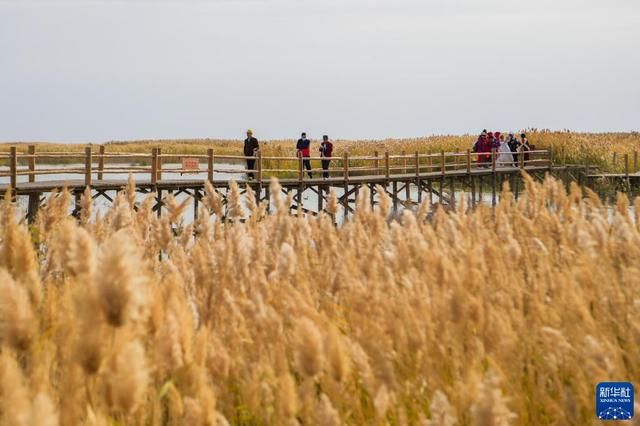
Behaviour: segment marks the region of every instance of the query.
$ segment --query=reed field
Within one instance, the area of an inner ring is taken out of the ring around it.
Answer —
[[[136,204],[133,180],[103,216],[92,212],[90,193],[83,199],[80,219],[68,217],[69,192],[53,194],[30,227],[18,218],[15,205],[6,201],[0,207],[0,416],[1,425],[437,425],[595,425],[594,388],[599,381],[621,380],[640,383],[640,198],[632,203],[622,194],[611,211],[593,192],[573,186],[569,193],[552,177],[539,184],[525,176],[527,196],[515,202],[505,186],[499,206],[467,209],[463,200],[450,213],[423,203],[416,210],[390,215],[390,201],[381,190],[380,204],[372,208],[363,192],[353,218],[337,227],[330,214],[338,214],[335,195],[330,196],[329,214],[309,218],[291,214],[275,180],[271,182],[275,213],[254,202],[249,187],[246,200],[234,184],[223,216],[221,197],[209,186],[198,219],[190,225],[181,220],[187,204],[167,197],[168,212],[160,218],[152,211],[153,197]]]
[[[634,152],[640,151],[640,132],[622,133],[579,133],[564,131],[532,130],[526,132],[530,142],[538,149],[551,149],[555,163],[586,164],[600,167],[604,171],[623,171],[622,155],[626,154],[632,156]],[[477,137],[473,135],[444,135],[405,139],[365,140],[354,141],[342,140],[335,140],[334,156],[341,156],[347,151],[351,157],[372,155],[376,150],[381,155],[386,151],[392,154],[430,153],[464,151],[471,148]],[[208,148],[213,148],[216,155],[242,155],[242,140],[197,139],[195,140],[157,140],[110,142],[105,143],[106,153],[150,153],[152,148],[161,146],[163,154],[206,154]],[[279,140],[261,141],[264,156],[279,157],[295,156],[295,140]],[[84,144],[70,144],[37,142],[37,152],[84,152]],[[312,156],[318,156],[319,141],[317,137],[312,140]],[[295,161],[288,165],[265,163],[266,167],[278,168],[284,165],[296,170]],[[7,152],[11,143],[0,144],[0,152]],[[27,142],[18,145],[25,153]],[[613,152],[617,153],[617,162],[613,163]]]

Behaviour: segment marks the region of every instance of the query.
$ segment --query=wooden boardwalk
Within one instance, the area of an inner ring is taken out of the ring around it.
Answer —
[[[328,179],[321,178],[323,170],[318,168],[311,169],[314,175],[311,179],[303,168],[303,159],[296,157],[263,157],[259,151],[255,157],[231,156],[215,156],[211,148],[206,155],[164,155],[155,147],[151,153],[131,154],[107,154],[102,146],[97,154],[88,146],[83,155],[59,153],[35,154],[35,148],[30,146],[27,153],[19,153],[13,146],[8,156],[9,170],[0,176],[8,177],[9,183],[0,185],[0,193],[11,190],[14,197],[28,197],[27,218],[32,220],[49,192],[66,188],[75,195],[77,213],[81,195],[88,186],[94,199],[101,198],[112,202],[118,192],[127,186],[127,180],[122,178],[108,178],[110,174],[134,174],[137,192],[156,195],[155,211],[161,216],[166,193],[192,197],[196,216],[199,203],[204,195],[205,181],[210,181],[225,203],[231,180],[235,180],[244,192],[247,186],[251,187],[258,202],[271,202],[269,183],[272,176],[282,176],[279,182],[285,194],[293,193],[293,209],[301,209],[310,215],[325,211],[330,190],[335,190],[345,218],[353,211],[359,190],[368,186],[372,204],[376,202],[378,191],[385,191],[390,197],[394,207],[415,205],[427,197],[432,202],[452,205],[456,203],[456,191],[468,191],[472,205],[480,200],[480,195],[490,192],[494,205],[503,182],[509,181],[517,197],[520,187],[520,174],[524,171],[540,179],[547,173],[561,174],[569,172],[570,166],[553,166],[549,151],[534,151],[501,165],[496,153],[474,153],[470,152],[392,155],[388,153],[350,158],[346,152],[340,157],[333,157]],[[85,167],[71,166],[56,170],[35,160],[47,158],[47,162],[68,160],[69,156],[82,159]],[[232,168],[224,161],[245,162],[252,159],[255,163],[254,171]],[[197,173],[198,177],[176,179],[171,174]],[[123,158],[129,161],[146,161],[147,165],[122,165]],[[63,174],[79,176],[72,179],[59,179],[54,176]],[[167,168],[167,162],[181,162],[181,167]],[[488,156],[479,168],[478,155]],[[310,207],[308,194],[317,201]],[[247,179],[247,172],[252,172],[256,179]],[[20,176],[28,176],[28,182],[20,182]],[[312,163],[319,164],[321,158],[311,158]],[[230,179],[227,174],[234,175],[235,179]],[[201,161],[206,166],[200,169]]]
[[[603,172],[597,169],[590,170],[586,173],[585,178],[588,185],[594,187],[611,186],[628,194],[632,198],[637,192],[640,185],[640,164],[638,152],[634,150],[633,154],[625,153],[621,155],[615,152],[612,153],[611,170],[622,170],[618,172]],[[600,195],[604,197],[605,193]]]

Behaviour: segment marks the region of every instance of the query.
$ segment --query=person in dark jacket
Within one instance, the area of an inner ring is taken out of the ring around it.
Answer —
[[[308,171],[309,178],[312,178],[311,165],[309,158],[310,156],[310,141],[307,137],[305,132],[303,132],[300,139],[297,142],[296,148],[298,157],[306,158],[308,159],[303,160],[303,164],[304,168]]]
[[[329,171],[330,159],[324,159],[332,157],[333,148],[333,144],[329,140],[328,135],[323,135],[323,140],[319,148],[320,154],[323,159],[321,160],[323,172],[323,178],[329,178]]]
[[[532,147],[530,145],[527,137],[525,133],[521,133],[521,138],[519,150],[524,153],[524,164],[530,160],[530,156],[529,151],[532,151]]]
[[[257,139],[253,136],[253,132],[250,128],[246,133],[247,137],[244,141],[244,148],[243,153],[245,157],[255,157],[259,148],[259,143]],[[254,179],[255,159],[246,159],[246,165],[248,171],[248,179]]]

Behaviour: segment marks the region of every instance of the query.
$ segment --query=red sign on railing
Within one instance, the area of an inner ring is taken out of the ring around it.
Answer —
[[[182,169],[186,171],[199,171],[199,159],[197,158],[183,158],[182,161]]]

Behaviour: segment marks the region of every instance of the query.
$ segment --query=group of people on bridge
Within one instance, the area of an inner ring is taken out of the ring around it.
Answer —
[[[313,177],[312,169],[310,160],[311,154],[311,142],[307,137],[306,132],[302,132],[301,136],[296,145],[297,156],[303,159],[303,166],[307,172],[309,179]],[[333,144],[329,139],[328,135],[323,135],[322,141],[320,145],[319,150],[323,172],[323,178],[329,178],[329,168],[333,151]],[[259,142],[253,135],[253,131],[250,129],[246,131],[247,137],[244,141],[244,148],[243,152],[245,157],[255,157],[259,149]],[[246,159],[249,180],[254,179],[255,159]]]
[[[523,154],[525,162],[529,160],[529,152],[535,149],[531,146],[525,133],[521,133],[520,139],[517,139],[513,133],[509,133],[507,139],[500,131],[490,132],[484,129],[473,146],[473,152],[478,153],[478,165],[481,167],[489,167],[492,163],[492,155],[496,155],[496,167],[511,167],[518,166],[519,156]]]
[[[525,162],[529,160],[529,154],[534,148],[529,142],[525,133],[521,133],[519,140],[513,133],[509,133],[507,138],[500,131],[490,132],[484,129],[473,146],[473,152],[477,153],[479,167],[490,167],[492,163],[492,156],[496,156],[496,167],[512,167],[517,166],[522,155]],[[306,131],[302,133],[296,144],[297,156],[302,159],[303,166],[309,177],[313,177],[312,169],[310,160],[311,156],[311,142],[307,137]],[[328,136],[324,134],[319,149],[323,172],[323,178],[329,178],[329,168],[333,151],[333,145]],[[250,128],[246,133],[247,137],[244,141],[244,148],[243,152],[245,157],[255,157],[260,148],[259,141],[253,136],[253,132]],[[246,159],[249,180],[254,179],[254,172],[256,162],[255,158]]]

